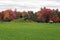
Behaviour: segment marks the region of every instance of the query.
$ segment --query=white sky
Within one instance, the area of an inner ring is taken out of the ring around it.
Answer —
[[[18,11],[22,11],[26,10],[24,11],[31,10],[36,11],[40,10],[40,8],[45,6],[45,7],[53,9],[57,9],[57,7],[60,11],[60,0],[0,0],[0,11],[7,9],[12,9],[13,11],[16,7]]]

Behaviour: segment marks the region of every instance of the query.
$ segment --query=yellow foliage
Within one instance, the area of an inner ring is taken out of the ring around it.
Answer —
[[[4,19],[9,19],[10,17],[10,16],[9,12],[5,13],[4,14]]]

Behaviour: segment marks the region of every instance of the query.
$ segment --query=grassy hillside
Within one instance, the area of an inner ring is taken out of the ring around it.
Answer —
[[[0,40],[60,40],[60,24],[58,23],[54,24],[44,23],[19,23],[11,22],[8,22],[4,23],[0,23]]]

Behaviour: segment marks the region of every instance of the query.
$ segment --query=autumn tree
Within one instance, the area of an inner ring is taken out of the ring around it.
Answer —
[[[7,21],[10,20],[10,15],[9,10],[6,10],[5,12],[4,10],[3,17],[4,15],[3,20]]]
[[[58,12],[59,14],[58,9],[54,10],[53,8],[52,16],[52,20],[55,22],[59,22],[59,15]]]

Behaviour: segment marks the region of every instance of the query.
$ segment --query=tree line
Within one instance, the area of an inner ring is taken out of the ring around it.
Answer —
[[[50,20],[56,23],[60,22],[60,12],[57,8],[56,10],[54,9],[49,9],[45,7],[44,8],[40,8],[42,9],[34,13],[33,11],[29,11],[27,12],[25,11],[21,12],[16,10],[16,9],[13,11],[10,9],[0,12],[0,21],[2,21],[6,22],[6,21],[10,22],[10,21],[23,18],[24,22],[25,21],[29,20],[27,21],[39,22],[47,22],[47,24]]]

